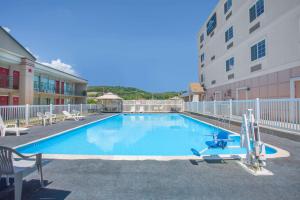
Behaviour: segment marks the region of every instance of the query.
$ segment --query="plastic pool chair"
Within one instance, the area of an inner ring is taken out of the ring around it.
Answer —
[[[32,172],[33,169],[37,169],[40,175],[40,179],[41,187],[43,187],[42,161],[42,154],[35,154],[28,156],[23,155],[14,150],[14,149],[2,146],[0,146],[0,177],[5,175],[6,179],[6,184],[8,184],[8,180],[10,177],[14,178],[15,194],[15,200],[21,200],[22,192],[22,187],[23,177],[27,175]],[[18,159],[14,159],[14,155],[15,155],[20,158]],[[35,157],[35,159],[29,159],[32,158]]]
[[[3,138],[6,134],[6,132],[15,132],[16,134],[16,136],[20,136],[20,132],[25,132],[29,130],[28,128],[22,128],[17,126],[17,124],[4,124],[1,114],[0,116],[0,129],[1,135]]]
[[[45,116],[48,118],[49,118],[50,123],[54,121],[56,122],[56,114],[52,114],[49,112],[45,112]]]
[[[208,146],[208,148],[221,148],[223,149],[227,147],[228,142],[235,141],[231,139],[229,139],[229,134],[225,132],[220,132],[216,134],[207,135],[213,137],[213,140],[211,141],[206,142],[206,143]]]
[[[50,118],[50,116],[45,115],[42,113],[41,112],[37,112],[37,115],[38,119],[42,121],[44,127],[45,126],[46,126],[47,119],[48,121]]]

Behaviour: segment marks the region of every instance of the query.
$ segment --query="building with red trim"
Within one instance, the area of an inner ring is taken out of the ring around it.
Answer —
[[[75,104],[86,103],[86,98],[87,80],[77,76],[64,72],[41,63],[37,62],[36,58],[4,29],[0,25],[0,105],[13,105],[34,104],[38,105],[57,104]]]

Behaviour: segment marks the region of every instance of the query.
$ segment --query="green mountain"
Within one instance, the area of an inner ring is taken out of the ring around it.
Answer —
[[[89,86],[88,89],[88,96],[91,97],[99,96],[107,92],[111,92],[118,95],[124,99],[125,100],[144,99],[169,99],[176,96],[180,95],[180,94],[185,91],[175,92],[168,92],[156,93],[152,93],[136,88],[132,87],[112,86]]]

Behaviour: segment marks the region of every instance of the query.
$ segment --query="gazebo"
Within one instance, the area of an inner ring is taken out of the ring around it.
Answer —
[[[103,111],[106,112],[122,112],[122,101],[123,99],[117,95],[110,92],[96,98],[98,102],[99,103],[103,105]]]

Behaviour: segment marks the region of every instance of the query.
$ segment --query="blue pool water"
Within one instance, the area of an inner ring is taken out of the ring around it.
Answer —
[[[241,154],[245,153],[245,149],[239,148],[240,137],[232,134],[230,136],[234,141],[228,143],[229,148],[217,148],[206,150],[208,142],[213,140],[209,134],[221,132],[227,134],[231,134],[222,130],[180,114],[122,114],[97,122],[79,128],[41,141],[24,146],[17,149],[20,153],[30,153],[61,154],[94,155],[142,155],[147,156],[151,155],[158,156],[177,156],[192,155],[196,152],[203,152],[204,155],[213,154]],[[277,153],[275,149],[267,147],[267,154]]]

